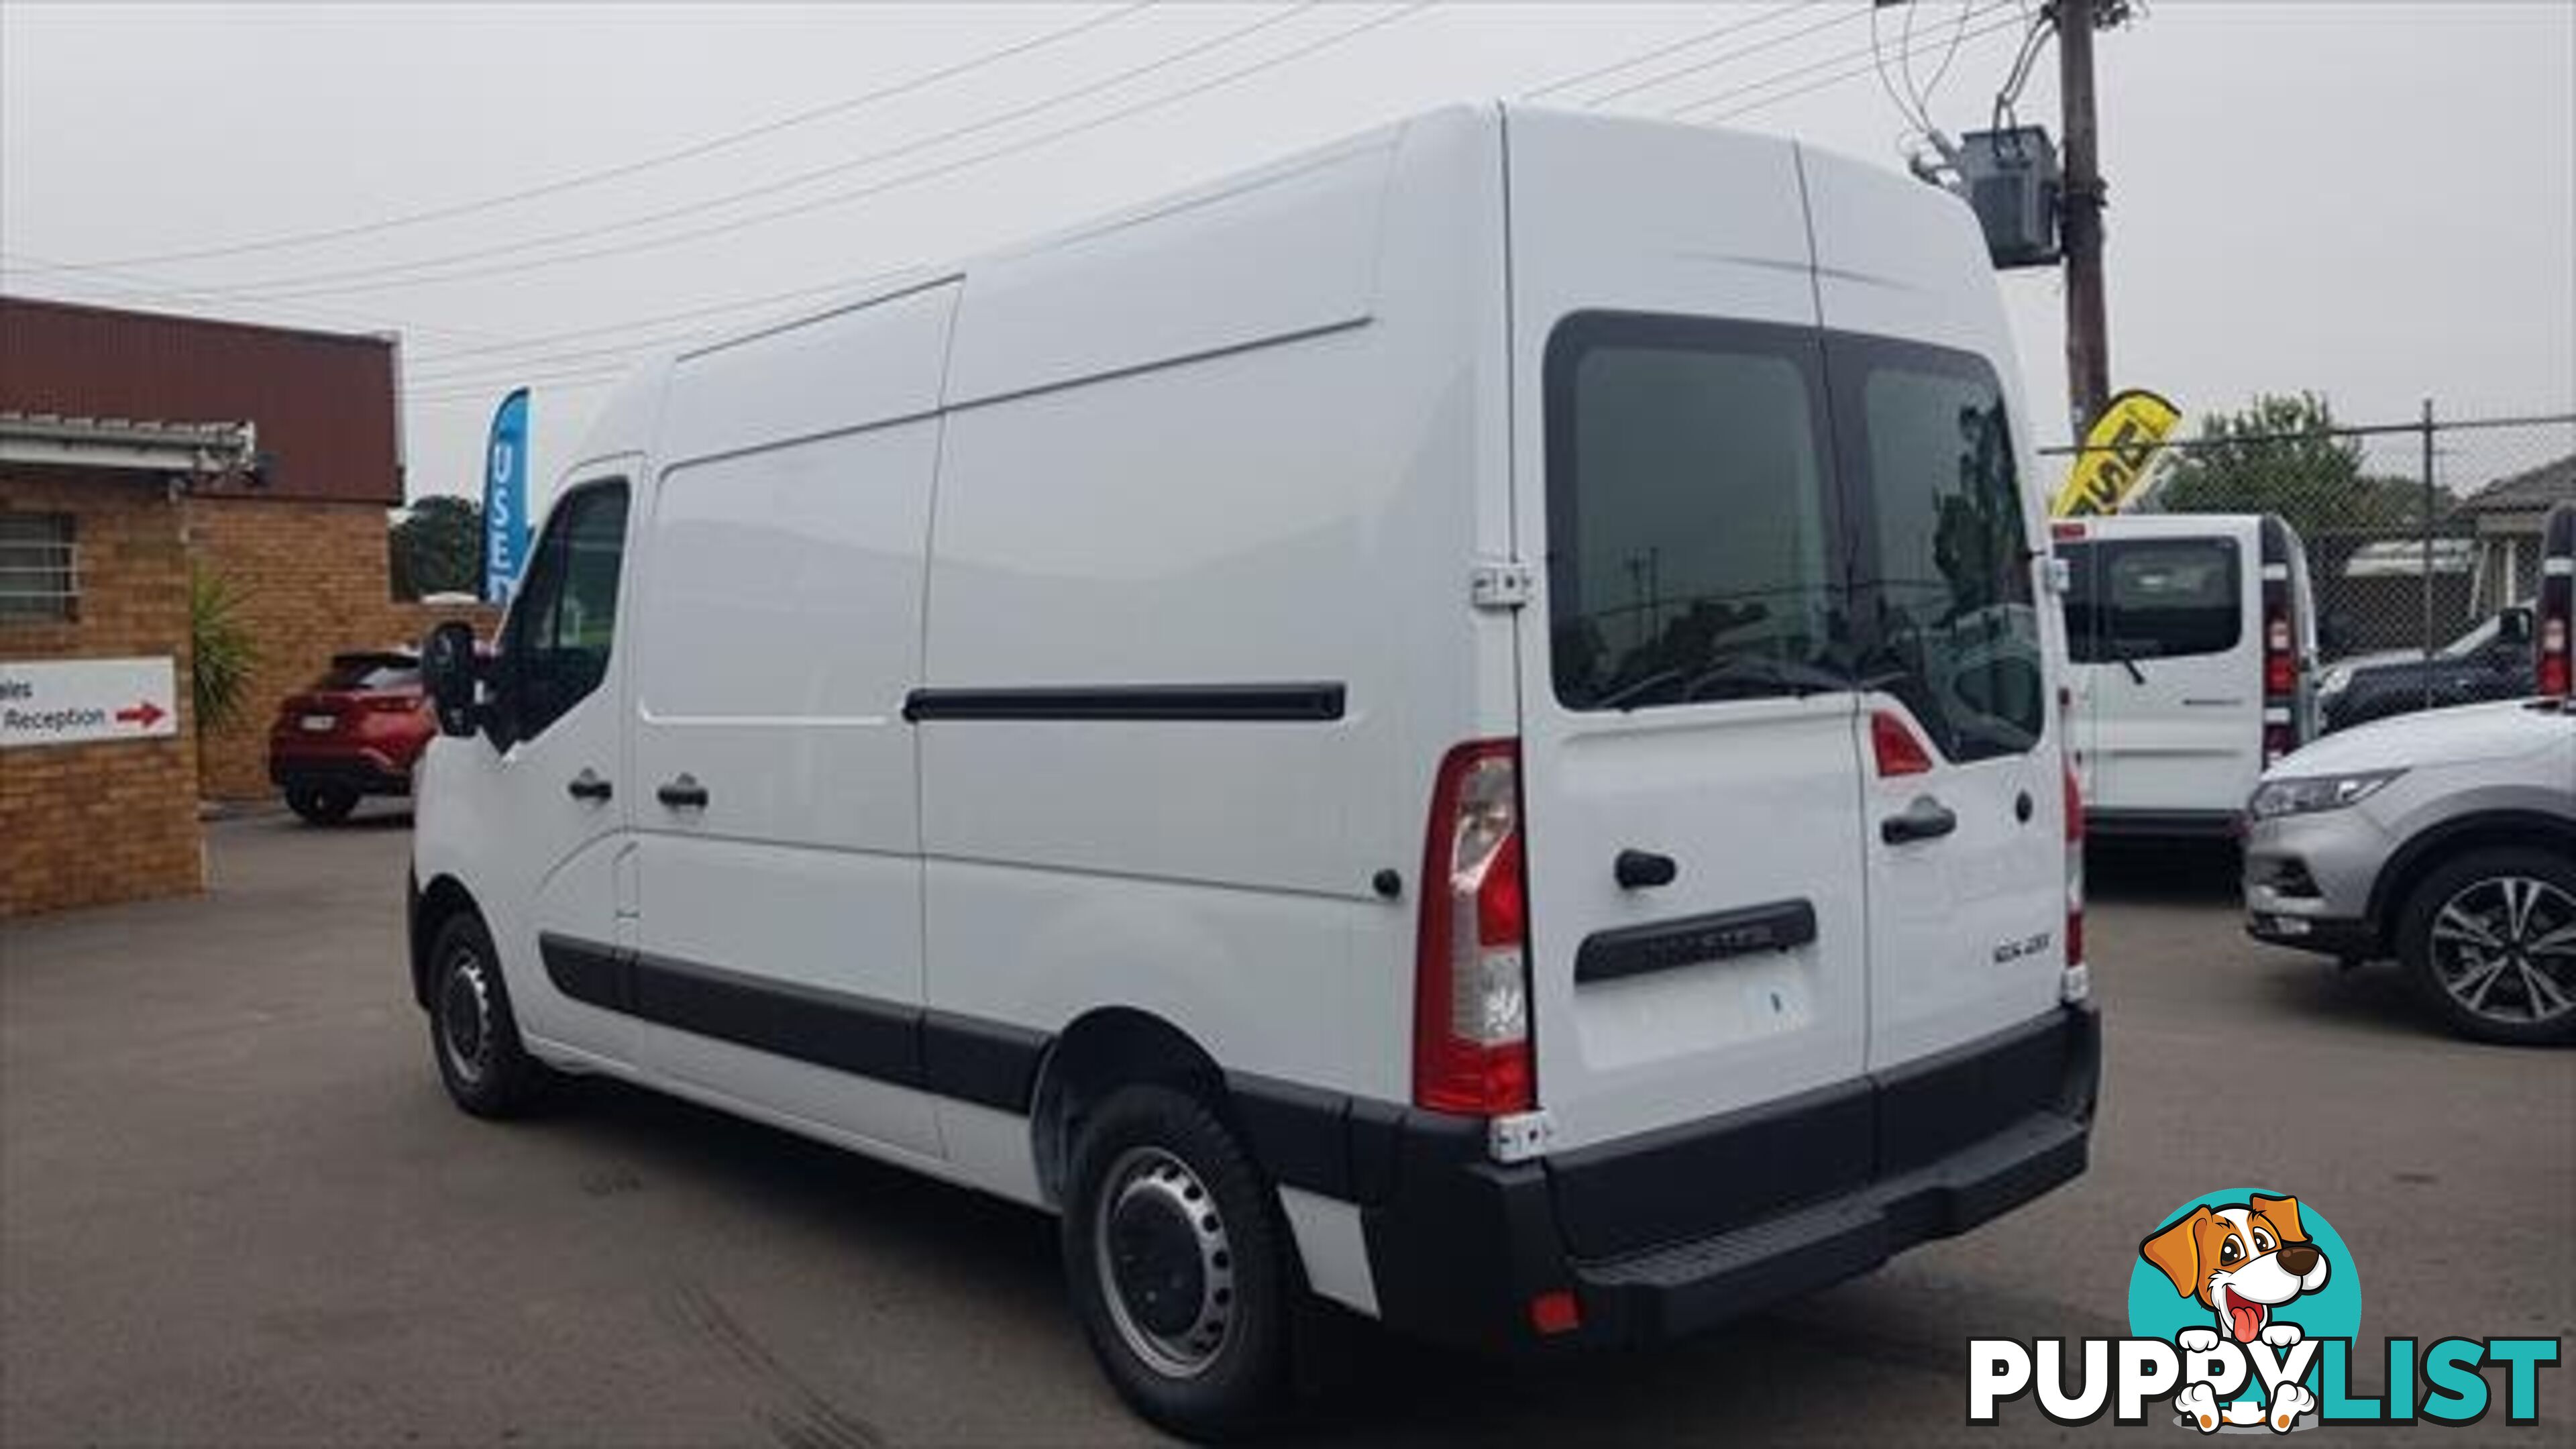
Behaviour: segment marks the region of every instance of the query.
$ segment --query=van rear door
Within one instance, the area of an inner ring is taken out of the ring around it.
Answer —
[[[1870,1128],[1862,1068],[1865,928],[1854,694],[1827,671],[1846,607],[1845,552],[1794,151],[1776,140],[1514,111],[1510,131],[1517,547],[1546,573],[1517,630],[1535,1085],[1560,1155],[1612,1138],[1824,1092],[1824,1108],[1802,1119],[1799,1194],[1857,1185],[1870,1173]]]
[[[1968,210],[1946,194],[1846,159],[1802,149],[1841,467],[1856,510],[1855,642],[1866,694],[1855,729],[1869,763],[1864,822],[1870,921],[1867,1068],[1882,1079],[1911,1061],[2043,1017],[2060,999],[2070,944],[2064,758],[2055,717],[2059,619],[2038,607],[2046,544],[2031,492],[2008,363],[2013,354],[1981,235]],[[1881,1171],[1946,1148],[1938,1136],[2000,1126],[1966,1110],[1942,1111],[1936,1129],[1882,1133]],[[2055,1071],[2042,1068],[2028,1081],[1979,1082],[1982,1107],[2006,1115],[2041,1105],[2013,1095],[2054,1089]]]
[[[2261,770],[2262,731],[2260,564],[2237,531],[2179,515],[2097,528],[2087,542],[2066,548],[2075,587],[2069,596],[2070,650],[2077,661],[2090,664],[2098,763],[2093,810],[2145,820],[2224,816],[2243,803]]]
[[[2028,536],[2011,422],[1994,368],[1976,352],[1837,331],[1827,341],[1841,464],[1860,504],[1857,630],[1865,696],[1859,730],[1870,759],[1866,832],[1870,905],[1869,1065],[1873,1072],[1963,1043],[2045,1012],[2058,998],[2065,941],[2066,789],[2061,753],[2050,739],[2052,702],[2036,585],[2041,557]]]

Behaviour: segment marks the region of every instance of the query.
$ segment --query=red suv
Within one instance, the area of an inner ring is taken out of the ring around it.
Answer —
[[[403,650],[343,653],[334,657],[327,673],[306,691],[283,699],[269,738],[269,774],[294,812],[309,822],[328,824],[346,818],[362,795],[408,795],[414,762],[437,729],[423,686],[417,654]]]

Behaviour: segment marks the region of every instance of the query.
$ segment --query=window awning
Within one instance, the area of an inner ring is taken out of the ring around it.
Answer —
[[[208,477],[243,472],[251,467],[256,453],[256,427],[250,422],[186,422],[77,417],[0,411],[0,465],[34,465]]]

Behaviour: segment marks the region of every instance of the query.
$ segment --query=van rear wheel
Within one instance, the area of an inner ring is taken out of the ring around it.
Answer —
[[[1123,1400],[1149,1421],[1188,1438],[1228,1438],[1259,1429],[1280,1409],[1288,1390],[1292,1277],[1286,1266],[1284,1230],[1266,1182],[1230,1129],[1199,1099],[1165,1086],[1132,1086],[1115,1092],[1083,1123],[1075,1148],[1062,1223],[1062,1249],[1071,1297],[1095,1355]]]
[[[434,938],[428,1007],[433,1051],[444,1087],[457,1107],[475,1116],[498,1119],[521,1115],[538,1100],[554,1075],[525,1051],[517,1030],[496,950],[482,922],[469,912],[457,912],[443,921]]]

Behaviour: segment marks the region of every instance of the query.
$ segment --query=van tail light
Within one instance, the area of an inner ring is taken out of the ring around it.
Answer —
[[[2290,625],[2286,616],[2276,613],[2269,617],[2266,624],[2264,689],[2266,694],[2276,700],[2286,700],[2296,690],[2296,664]]]
[[[2563,698],[2571,694],[2571,676],[2576,660],[2571,660],[2570,620],[2563,614],[2547,618],[2541,629],[2538,665],[2538,692],[2544,697]]]
[[[2070,983],[2084,971],[2086,963],[2084,920],[2084,814],[2079,783],[2070,761],[2063,766],[2065,871],[2064,965]]]
[[[2264,725],[2262,759],[2266,769],[2298,748],[2294,729],[2289,723],[2273,722]]]
[[[1414,1102],[1426,1110],[1497,1117],[1532,1110],[1535,1100],[1530,1034],[1527,906],[1517,740],[1468,742],[1449,751],[1439,767],[1426,840],[1416,976]]]
[[[1882,779],[1930,773],[1932,762],[1924,746],[1909,726],[1893,712],[1879,710],[1872,713],[1870,721],[1871,740],[1877,773]]]

